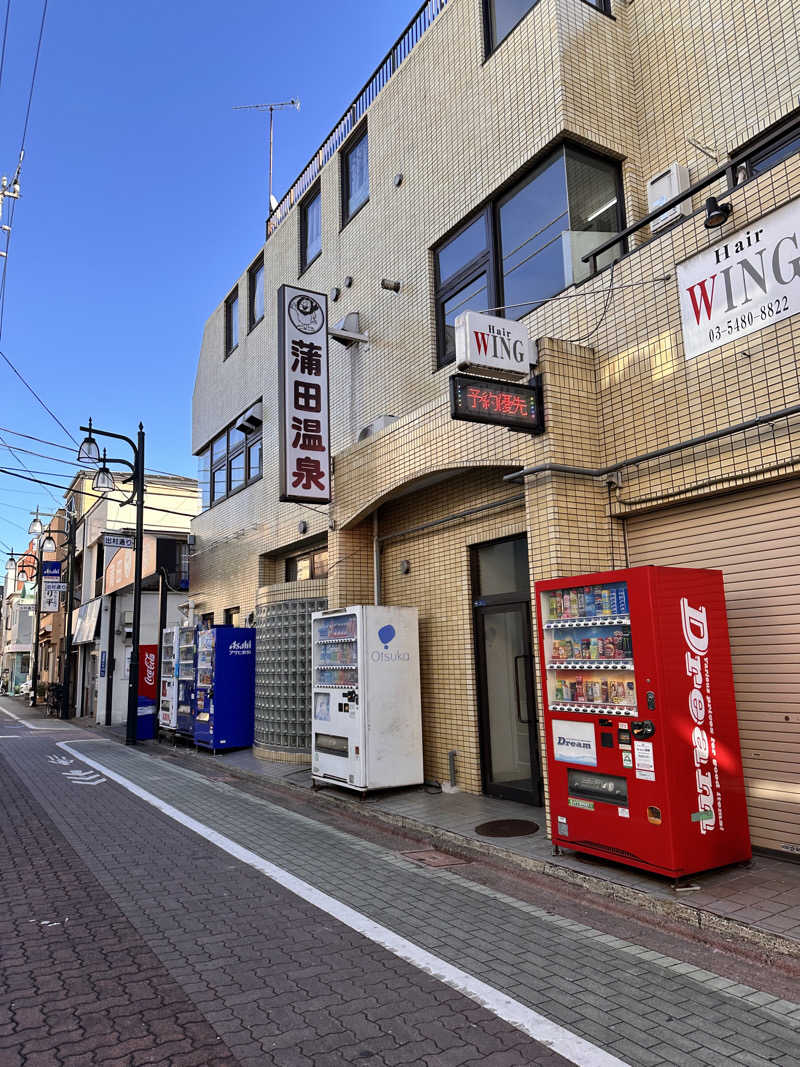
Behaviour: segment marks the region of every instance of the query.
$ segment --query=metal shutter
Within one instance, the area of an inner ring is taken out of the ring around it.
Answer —
[[[793,480],[627,519],[630,566],[649,564],[714,568],[723,570],[729,621],[736,696],[753,845],[800,855],[800,482]]]

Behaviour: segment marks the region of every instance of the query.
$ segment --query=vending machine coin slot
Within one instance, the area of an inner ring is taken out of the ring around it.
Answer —
[[[642,720],[631,724],[631,731],[634,738],[638,740],[646,740],[652,738],[655,733],[655,724],[650,720]]]
[[[646,699],[647,705],[648,710],[655,710],[656,706],[656,702],[655,693],[652,691],[648,691],[646,695]]]

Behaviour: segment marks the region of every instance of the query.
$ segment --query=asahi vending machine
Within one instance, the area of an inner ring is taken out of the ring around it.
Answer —
[[[423,780],[422,739],[417,609],[411,607],[356,606],[312,614],[312,779],[317,784],[334,784],[358,791],[422,784]]]
[[[555,845],[612,859],[659,874],[677,877],[745,860],[751,856],[722,576],[719,571],[647,566],[537,582],[535,586],[541,673],[543,680],[552,838]]]

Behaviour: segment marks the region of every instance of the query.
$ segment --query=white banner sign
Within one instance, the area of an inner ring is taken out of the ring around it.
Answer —
[[[280,501],[328,503],[331,497],[330,484],[327,300],[325,295],[284,285],[278,291],[280,419]]]
[[[558,761],[589,766],[597,766],[597,760],[594,723],[590,722],[576,722],[568,720],[552,720],[554,758]]]
[[[103,539],[104,547],[123,548],[133,549],[135,546],[135,539],[129,536],[112,534],[105,533]]]
[[[685,355],[688,359],[755,332],[800,312],[800,200],[794,200],[676,267]]]
[[[481,367],[511,371],[528,376],[533,361],[533,349],[526,327],[519,322],[471,311],[458,315],[455,321],[456,360],[458,368]]]
[[[61,586],[66,590],[66,583],[54,583],[44,582],[42,589],[42,597],[41,610],[42,614],[53,613],[59,611]]]

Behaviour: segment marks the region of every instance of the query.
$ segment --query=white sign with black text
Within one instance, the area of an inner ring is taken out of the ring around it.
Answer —
[[[479,367],[510,371],[527,376],[534,362],[532,344],[525,326],[519,322],[468,310],[455,319],[456,364],[459,369]]]
[[[794,200],[687,260],[676,266],[685,357],[689,359],[760,330],[800,312],[800,200]]]
[[[597,758],[595,736],[595,728],[593,722],[576,722],[568,720],[552,720],[554,755],[556,761],[592,766],[597,766]]]
[[[327,300],[325,295],[283,284],[278,291],[280,422],[280,501],[327,503],[331,500],[330,469]]]
[[[41,610],[42,614],[53,613],[59,611],[61,587],[63,584],[66,591],[66,584],[45,582],[42,586],[42,595]]]

